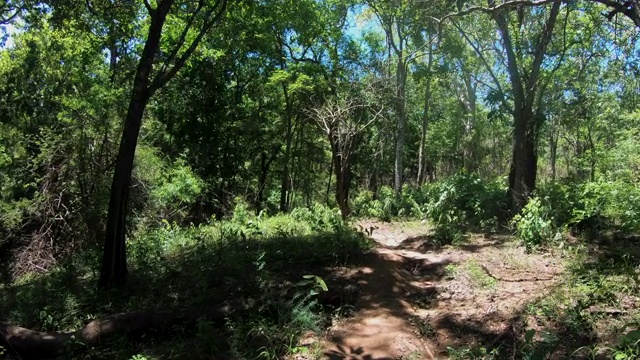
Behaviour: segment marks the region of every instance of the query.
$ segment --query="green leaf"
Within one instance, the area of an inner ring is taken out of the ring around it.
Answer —
[[[531,329],[530,329],[526,331],[525,336],[525,341],[526,343],[530,343],[533,339],[535,335],[535,330]]]
[[[316,281],[323,291],[328,291],[328,288],[325,282],[322,278],[318,277],[316,277]]]

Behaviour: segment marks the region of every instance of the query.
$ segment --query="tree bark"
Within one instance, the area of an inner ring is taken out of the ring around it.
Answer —
[[[340,155],[335,155],[334,165],[336,174],[336,200],[341,213],[342,218],[345,219],[350,215],[350,210],[348,202],[349,176],[348,171],[349,170],[342,168],[343,160]]]
[[[557,173],[557,157],[558,135],[558,131],[556,122],[556,118],[552,118],[552,123],[551,128],[549,134],[550,158],[551,172],[551,177],[553,182],[555,182]]]
[[[525,205],[531,193],[535,190],[537,169],[537,157],[535,133],[536,133],[532,109],[526,108],[514,114],[514,144],[512,162],[509,178],[509,192],[511,203],[511,208],[514,214],[518,214]]]
[[[256,203],[256,207],[258,214],[260,210],[264,209],[264,193],[266,186],[269,172],[271,164],[276,157],[279,150],[276,148],[273,153],[269,156],[266,151],[262,151],[261,156],[260,175],[259,173],[258,189]]]
[[[288,209],[288,199],[290,175],[289,163],[291,156],[291,147],[293,139],[293,104],[286,84],[282,84],[283,94],[285,101],[286,132],[285,141],[285,146],[283,160],[283,166],[281,176],[281,188],[279,206],[279,210],[285,213]],[[280,65],[281,70],[285,70],[286,67],[283,61]]]
[[[112,183],[106,228],[106,236],[103,251],[102,267],[100,273],[99,286],[102,287],[123,285],[126,279],[127,271],[126,246],[125,239],[127,206],[135,151],[144,111],[151,94],[150,87],[150,77],[155,55],[159,47],[162,30],[167,15],[173,3],[173,0],[166,0],[159,3],[156,9],[153,13],[146,42],[136,70],[131,97],[125,121]]]

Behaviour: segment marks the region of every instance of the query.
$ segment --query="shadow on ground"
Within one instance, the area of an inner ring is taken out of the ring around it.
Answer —
[[[380,246],[377,251],[364,258],[360,266],[363,270],[351,277],[352,281],[357,282],[363,294],[355,305],[360,312],[373,318],[383,310],[391,316],[402,318],[411,325],[410,331],[420,334],[420,339],[427,343],[437,358],[451,356],[462,359],[481,358],[496,359],[545,358],[551,359],[582,358],[587,352],[574,352],[578,348],[593,344],[598,338],[587,323],[580,323],[580,309],[565,308],[571,313],[563,314],[559,304],[553,305],[558,312],[551,314],[553,322],[531,327],[532,313],[544,310],[546,305],[539,304],[546,295],[564,287],[561,282],[533,279],[537,287],[528,288],[526,278],[517,277],[513,280],[496,280],[499,284],[506,282],[509,286],[499,286],[496,290],[480,289],[464,301],[457,301],[444,291],[440,284],[450,276],[451,269],[469,260],[475,261],[488,260],[487,251],[491,251],[492,259],[503,260],[512,253],[501,250],[513,249],[512,238],[502,233],[473,237],[469,243],[451,247],[434,247],[432,239],[427,235],[412,236],[394,246]],[[404,348],[404,356],[397,356],[397,349],[381,348],[368,338],[368,327],[383,326],[383,323],[364,323],[348,326],[336,334],[331,334],[329,339],[335,346],[324,354],[329,359],[418,359],[429,358],[409,341]],[[508,291],[514,291],[518,294],[526,293],[527,302],[519,301],[509,309],[500,309],[501,302],[514,296]],[[542,269],[512,269],[508,271],[537,275],[546,270],[542,264]],[[432,317],[416,316],[416,308],[437,313]],[[458,261],[446,255],[456,251]],[[533,337],[524,336],[529,330],[533,331]],[[485,269],[483,276],[494,277]],[[359,339],[361,343],[350,341],[354,338]],[[475,303],[483,297],[482,304]]]
[[[202,240],[170,254],[161,253],[156,246],[136,245],[130,256],[131,261],[129,281],[124,288],[107,291],[97,291],[95,274],[91,271],[92,266],[71,261],[55,270],[17,285],[0,284],[0,320],[40,331],[67,331],[79,328],[92,319],[107,315],[143,310],[154,311],[194,309],[239,300],[248,305],[232,313],[224,323],[213,323],[202,317],[194,324],[177,323],[169,328],[152,330],[141,337],[118,337],[95,349],[86,349],[73,355],[79,358],[105,359],[126,358],[139,354],[161,358],[209,359],[246,357],[255,358],[266,351],[279,356],[295,347],[300,337],[307,331],[320,331],[327,323],[330,313],[354,300],[353,291],[342,281],[331,278],[330,269],[359,261],[370,244],[362,235],[348,229],[307,236],[277,236],[252,240],[239,233],[227,235],[224,239],[208,239],[206,234],[192,234]],[[323,293],[316,278],[304,278],[303,274],[323,277],[332,291]],[[316,296],[309,295],[312,290],[322,292]]]
[[[476,253],[487,247],[499,247],[510,241],[513,238],[507,234],[477,234],[477,237],[481,237],[485,241],[477,242],[469,238],[473,237],[473,234],[467,234],[467,239],[455,245],[455,248],[467,252]],[[419,235],[409,237],[399,245],[391,248],[397,249],[418,251],[423,253],[432,252],[437,252],[450,247],[449,245],[444,246],[434,239],[432,235]]]
[[[213,241],[200,233],[201,241],[171,254],[161,254],[152,246],[133,254],[130,280],[125,288],[106,292],[95,289],[95,276],[86,265],[71,262],[57,270],[20,285],[0,286],[0,320],[39,330],[55,331],[79,328],[90,319],[120,312],[196,308],[238,299],[252,299],[255,305],[234,312],[224,324],[214,324],[203,318],[195,324],[179,324],[135,338],[117,338],[96,349],[86,349],[74,355],[78,358],[104,359],[129,358],[135,354],[178,359],[220,359],[239,358],[238,350],[246,358],[270,355],[277,357],[295,349],[313,352],[313,346],[300,345],[299,341],[308,330],[319,332],[331,325],[331,314],[347,314],[350,307],[373,318],[383,312],[406,321],[384,325],[398,330],[401,336],[393,343],[396,349],[383,348],[384,344],[367,343],[369,336],[382,324],[366,323],[326,335],[335,346],[324,353],[327,359],[395,359],[394,352],[408,354],[405,359],[425,358],[417,339],[427,343],[442,356],[450,345],[468,350],[468,354],[494,351],[497,359],[517,359],[536,352],[558,354],[551,359],[566,358],[567,352],[550,352],[560,346],[568,350],[593,343],[597,340],[586,324],[576,324],[577,316],[559,316],[554,319],[555,336],[525,341],[530,313],[526,305],[508,315],[492,312],[481,318],[466,317],[452,308],[432,320],[414,316],[414,309],[445,309],[449,303],[436,283],[446,279],[448,266],[456,263],[441,257],[425,244],[433,243],[427,236],[411,237],[395,248],[381,247],[376,251],[366,251],[370,246],[362,235],[348,229],[337,231],[308,236],[279,236],[251,240],[239,235]],[[620,274],[619,261],[628,261],[630,270],[640,263],[636,256],[626,255],[617,247],[598,253],[578,271]],[[485,239],[456,247],[456,251],[475,256],[484,249],[504,246],[508,239],[503,236],[492,236]],[[318,275],[326,281],[329,291],[316,297],[305,297],[314,286],[312,282],[300,282],[306,274]],[[455,339],[441,339],[440,332],[460,335]],[[353,344],[348,340],[355,332],[363,342]],[[403,255],[405,249],[422,255],[417,257]],[[574,332],[578,328],[587,329],[582,333]]]

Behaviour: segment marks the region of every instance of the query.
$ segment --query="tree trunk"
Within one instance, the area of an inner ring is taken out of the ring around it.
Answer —
[[[396,79],[397,78],[396,102],[398,119],[397,120],[397,126],[394,173],[394,190],[397,197],[401,193],[403,184],[403,175],[404,169],[403,162],[404,148],[405,126],[406,117],[405,110],[405,89],[406,67],[402,55],[402,51],[399,51],[398,58]]]
[[[333,156],[334,170],[336,174],[336,201],[341,212],[342,219],[346,219],[351,213],[348,201],[351,176],[350,171],[349,158],[344,158],[335,151]]]
[[[421,132],[418,159],[418,166],[417,183],[419,186],[424,184],[425,180],[425,172],[426,168],[425,160],[427,128],[428,128],[431,94],[431,82],[432,78],[431,71],[433,59],[433,49],[430,45],[427,65],[428,77],[425,87],[425,95],[423,108]]]
[[[327,206],[329,206],[330,200],[330,193],[333,170],[335,158],[332,154],[328,174],[329,175],[327,184],[326,197],[326,202]]]
[[[127,273],[127,267],[125,233],[129,191],[135,151],[144,111],[151,94],[150,87],[150,76],[155,55],[159,47],[162,30],[166,17],[173,3],[173,0],[166,0],[159,3],[152,17],[146,42],[136,70],[131,97],[125,121],[112,183],[106,228],[106,236],[104,244],[102,264],[98,286],[105,287],[124,284]]]
[[[125,283],[127,272],[126,245],[125,240],[126,220],[129,191],[135,151],[142,118],[147,101],[146,88],[141,92],[136,88],[132,97],[126,119],[112,184],[107,220],[107,225],[102,264],[99,282],[99,287],[106,287],[112,285],[121,285]]]
[[[276,148],[271,156],[268,156],[266,151],[262,151],[261,156],[260,175],[259,173],[258,190],[256,203],[257,213],[264,208],[264,193],[266,186],[269,172],[271,164],[277,155],[278,149]]]
[[[509,188],[508,192],[511,210],[513,215],[518,214],[525,205],[530,195],[535,188],[537,167],[537,133],[539,125],[534,117],[534,100],[542,96],[539,84],[541,67],[544,59],[547,47],[550,42],[554,26],[561,6],[561,2],[554,2],[552,6],[543,31],[539,35],[538,43],[533,54],[533,59],[530,71],[521,71],[511,38],[507,20],[503,13],[492,14],[501,35],[503,46],[506,52],[508,73],[512,85],[514,98],[514,141],[511,166],[509,176]],[[490,6],[495,6],[495,0],[487,0]],[[538,114],[541,109],[537,109]]]
[[[556,179],[557,169],[557,155],[558,137],[558,133],[557,126],[555,118],[552,118],[552,122],[550,132],[549,145],[550,143],[550,154],[551,176],[552,180],[554,183]]]
[[[509,189],[510,207],[514,215],[521,211],[529,197],[535,188],[536,181],[537,165],[536,138],[535,134],[536,130],[533,115],[531,108],[525,108],[514,114],[515,129],[514,130],[514,142],[512,162],[509,177]]]
[[[289,163],[291,155],[291,147],[293,138],[291,102],[286,84],[283,84],[283,92],[285,100],[286,114],[286,128],[285,147],[281,177],[281,189],[279,207],[280,212],[286,212],[288,209],[288,202],[289,180],[290,175],[289,172]],[[282,64],[280,68],[284,69],[284,64]]]
[[[243,305],[241,301],[237,301],[232,305],[223,305],[194,309],[174,311],[162,311],[158,312],[146,311],[118,314],[91,321],[85,326],[75,331],[66,333],[40,332],[0,322],[0,344],[6,347],[7,352],[14,353],[21,359],[48,359],[70,354],[75,350],[99,345],[116,336],[138,336],[150,329],[167,329],[177,323],[194,323],[202,317],[218,322],[224,320],[230,313]]]

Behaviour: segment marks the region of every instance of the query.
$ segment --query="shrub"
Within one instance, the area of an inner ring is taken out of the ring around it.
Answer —
[[[506,203],[505,198],[506,190],[497,182],[485,182],[474,174],[461,173],[435,185],[429,190],[434,196],[437,194],[436,200],[429,204],[426,212],[428,217],[435,226],[437,236],[440,240],[449,241],[458,241],[469,227],[496,227],[501,216],[501,212]]]
[[[640,231],[640,219],[637,215],[640,211],[640,188],[636,185],[631,183],[620,181],[599,181],[585,184],[582,188],[582,193],[584,206],[581,213],[579,210],[574,213],[574,223],[578,220],[591,219],[597,216],[601,218],[605,225],[615,226],[625,233],[636,233]]]
[[[542,202],[540,198],[534,196],[527,204],[522,211],[522,213],[515,216],[512,221],[516,228],[517,234],[529,252],[539,245],[545,244],[553,240],[557,233],[556,228],[549,216],[550,210]]]
[[[374,193],[368,190],[361,191],[352,201],[353,215],[363,217],[367,217],[378,218],[384,221],[389,221],[395,216],[418,218],[424,218],[423,204],[426,202],[426,197],[425,187],[414,187],[405,185],[402,193],[399,198],[395,196],[395,192],[391,187],[385,186],[381,187],[377,194],[377,198],[374,198]]]
[[[550,209],[548,215],[554,226],[559,227],[575,223],[575,210],[583,208],[583,205],[580,193],[579,188],[574,185],[570,186],[565,184],[554,182],[539,185],[536,191],[536,195],[545,208]]]
[[[609,181],[601,178],[600,180],[577,185],[571,185],[555,183],[551,184],[543,184],[537,189],[536,194],[542,204],[548,211],[547,217],[556,228],[568,227],[577,233],[585,233],[595,237],[601,230],[616,228],[626,233],[637,233],[640,229],[640,219],[637,215],[640,211],[640,190],[635,184],[624,181]]]

